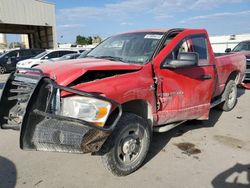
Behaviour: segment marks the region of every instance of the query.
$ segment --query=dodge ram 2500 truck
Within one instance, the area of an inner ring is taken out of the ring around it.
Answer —
[[[239,53],[224,55],[214,56],[206,30],[200,29],[173,29],[169,30],[147,30],[124,33],[108,38],[95,48],[83,59],[61,62],[46,63],[35,69],[19,69],[11,74],[3,90],[0,102],[0,124],[2,129],[20,129],[20,145],[21,149],[45,151],[54,151],[76,153],[90,153],[102,156],[103,164],[115,175],[122,176],[130,174],[141,166],[149,149],[153,131],[160,132],[167,131],[185,121],[194,119],[205,120],[209,118],[209,112],[212,107],[217,106],[227,112],[234,108],[237,98],[237,84],[241,83],[245,74],[246,60],[244,55]]]

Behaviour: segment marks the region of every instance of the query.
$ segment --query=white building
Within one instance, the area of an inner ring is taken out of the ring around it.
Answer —
[[[210,41],[212,45],[213,51],[217,53],[221,53],[225,52],[225,49],[229,48],[233,49],[239,42],[246,40],[250,40],[250,34],[239,34],[237,35],[228,35],[214,36],[210,36]]]
[[[7,41],[6,34],[1,34],[0,32],[0,49],[5,49],[7,46]]]
[[[55,13],[55,5],[46,1],[36,0],[0,0],[0,33],[13,34],[26,34],[28,37],[29,48],[56,48],[57,46],[56,30]]]

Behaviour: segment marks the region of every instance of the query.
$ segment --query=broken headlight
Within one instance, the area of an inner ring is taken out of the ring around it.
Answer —
[[[111,104],[109,102],[93,98],[78,96],[72,96],[74,97],[70,97],[62,98],[61,115],[65,116],[84,120],[95,124],[98,126],[104,126],[105,123],[107,119],[111,108]]]

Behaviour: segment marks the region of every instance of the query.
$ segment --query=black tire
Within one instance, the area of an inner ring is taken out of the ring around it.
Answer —
[[[152,131],[150,127],[144,119],[134,114],[130,113],[124,113],[117,125],[115,129],[107,140],[103,147],[105,148],[106,153],[102,156],[101,156],[104,167],[112,173],[117,176],[125,176],[130,174],[138,169],[142,164],[145,159],[148,152],[151,140],[152,135]]]
[[[5,67],[0,65],[0,74],[4,74],[6,71]]]
[[[224,111],[231,111],[235,106],[237,102],[237,86],[234,80],[230,80],[227,84],[224,91],[222,95],[222,98],[226,100],[225,101],[219,105],[218,104],[218,108]]]

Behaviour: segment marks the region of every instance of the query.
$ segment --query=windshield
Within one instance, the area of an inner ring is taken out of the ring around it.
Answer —
[[[243,42],[239,43],[232,51],[234,52],[245,51],[250,51],[250,42]]]
[[[34,57],[30,58],[33,59],[37,59],[41,58],[49,53],[50,52],[45,52],[47,51],[43,52]]]
[[[8,54],[10,52],[8,51],[1,54],[0,52],[0,58],[1,58]]]
[[[131,33],[123,34],[108,38],[108,39],[103,42],[95,48],[89,52],[86,56],[87,57],[101,58],[119,61],[130,63],[138,63],[142,64],[146,62],[150,59],[154,52],[159,41],[162,37],[163,33],[155,32],[142,32],[138,33]]]
[[[91,50],[87,50],[83,52],[82,52],[78,58],[78,59],[85,58],[89,52]]]
[[[0,53],[0,58],[1,58],[7,53]]]

